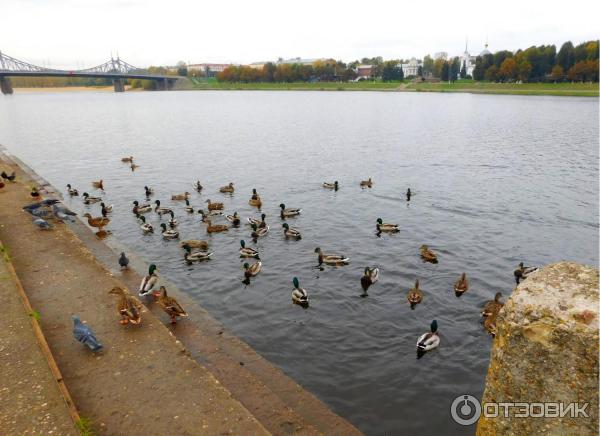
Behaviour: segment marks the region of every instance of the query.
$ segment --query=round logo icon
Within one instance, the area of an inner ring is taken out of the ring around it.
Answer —
[[[471,395],[460,395],[453,400],[451,407],[451,415],[455,422],[461,425],[466,426],[474,424],[479,418],[481,414],[481,405],[477,398]]]

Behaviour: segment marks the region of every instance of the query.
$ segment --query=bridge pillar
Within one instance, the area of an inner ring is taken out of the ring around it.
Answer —
[[[0,88],[2,93],[5,94],[12,94],[13,90],[11,82],[9,77],[1,76],[0,79]]]
[[[113,79],[114,91],[117,92],[124,92],[125,90],[124,83],[124,79]]]

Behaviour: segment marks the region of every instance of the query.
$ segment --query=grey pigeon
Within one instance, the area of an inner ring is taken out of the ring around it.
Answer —
[[[36,217],[45,219],[52,218],[52,212],[49,210],[45,208],[38,208],[31,211],[30,210],[30,214]]]
[[[74,220],[75,219],[71,217],[78,215],[67,208],[66,207],[55,204],[53,205],[52,206],[52,210],[54,214],[58,219],[63,220],[67,220],[73,222]]]
[[[41,229],[44,230],[46,230],[52,228],[52,227],[48,222],[43,219],[39,218],[36,219],[32,222]]]
[[[129,260],[126,256],[124,252],[123,251],[120,255],[118,262],[121,267],[126,269],[128,268]]]
[[[27,205],[23,207],[23,210],[25,210],[31,213],[31,211],[39,208],[43,206],[50,206],[56,203],[59,203],[59,200],[55,199],[46,199],[39,202],[32,203]]]
[[[94,352],[101,350],[103,346],[97,339],[94,333],[90,327],[82,323],[78,315],[73,315],[72,317],[74,325],[73,330],[73,335],[76,340],[86,345]]]

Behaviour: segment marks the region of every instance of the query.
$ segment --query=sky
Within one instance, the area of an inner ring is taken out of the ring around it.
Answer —
[[[219,62],[247,63],[296,57],[309,58],[334,58],[348,62],[365,57],[381,56],[385,59],[406,59],[444,51],[454,56],[463,53],[467,38],[470,54],[479,54],[487,39],[490,51],[524,49],[532,45],[554,44],[558,47],[569,39],[575,44],[599,37],[600,2],[587,0],[575,2],[512,0],[493,2],[465,0],[427,1],[347,1],[306,0],[299,2],[249,0],[206,1],[195,0],[0,0],[0,51],[19,59],[45,67],[74,69],[98,65],[116,55],[136,66],[173,65],[180,61],[188,63]]]

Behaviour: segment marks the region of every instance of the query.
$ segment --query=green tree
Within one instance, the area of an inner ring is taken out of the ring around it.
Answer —
[[[457,80],[459,72],[460,72],[460,62],[458,57],[454,57],[449,67],[450,68],[449,75],[449,79],[451,82],[455,82]]]
[[[177,64],[177,75],[182,76],[187,76],[188,74],[188,70],[187,66],[183,61],[179,61]]]
[[[502,63],[498,71],[498,78],[502,81],[512,81],[517,78],[518,68],[516,61],[512,58],[506,58]]]
[[[575,56],[574,47],[571,41],[566,41],[561,47],[556,57],[556,62],[562,67],[564,71],[568,71],[570,67],[574,65],[575,61]]]
[[[495,65],[491,65],[490,67],[485,70],[484,76],[485,80],[495,82],[493,81],[497,81],[498,77],[498,69]]]
[[[531,76],[532,72],[532,66],[530,62],[526,60],[522,60],[522,61],[518,63],[517,74],[518,79],[522,82],[524,82],[528,81]]]
[[[441,80],[444,81],[449,81],[450,79],[450,67],[448,63],[449,62],[444,61],[442,67],[440,75]]]
[[[554,82],[559,82],[563,80],[565,76],[564,71],[561,65],[557,64],[552,69],[551,73],[551,77]]]
[[[433,74],[434,68],[434,61],[431,57],[430,55],[426,55],[423,60],[422,71],[421,76],[428,76]]]

